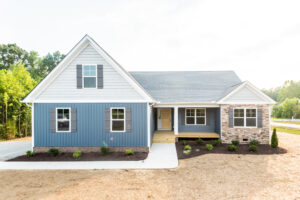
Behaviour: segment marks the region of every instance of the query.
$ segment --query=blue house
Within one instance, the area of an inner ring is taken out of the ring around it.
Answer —
[[[242,143],[246,143],[253,139],[258,140],[262,143],[269,143],[270,135],[270,105],[276,103],[248,81],[242,82],[238,76],[232,71],[193,71],[163,72],[128,72],[90,37],[86,34],[58,65],[51,72],[48,76],[39,83],[23,101],[25,103],[31,103],[32,111],[32,127],[33,149],[37,152],[42,152],[54,147],[66,151],[71,151],[81,149],[85,151],[98,151],[100,146],[107,143],[113,151],[121,151],[129,147],[137,151],[148,151],[153,142],[161,142],[174,143],[177,138],[219,138],[224,143],[229,143],[233,140],[238,140]]]

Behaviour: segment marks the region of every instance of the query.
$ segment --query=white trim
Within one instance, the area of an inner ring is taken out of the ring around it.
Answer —
[[[178,135],[178,131],[179,133],[178,128],[178,106],[174,106],[174,134],[177,135]]]
[[[233,108],[233,124],[233,128],[257,128],[258,119],[257,115],[257,111],[259,109],[255,108],[248,107],[246,108]],[[256,120],[256,126],[248,126],[246,125],[247,121],[247,118],[255,118]],[[244,120],[244,126],[236,126],[234,125],[235,123],[235,118],[243,118]],[[250,109],[256,110],[255,113],[256,111],[256,117],[247,117],[246,113],[248,109],[249,110],[252,110]],[[234,113],[235,110],[244,110],[244,116],[242,117],[235,117],[234,115],[235,111]]]
[[[55,121],[56,123],[56,132],[61,133],[65,132],[66,133],[72,132],[71,131],[71,116],[72,118],[71,113],[71,107],[57,107],[56,110],[55,117],[56,117]],[[57,110],[60,109],[64,109],[62,110],[67,109],[69,110],[69,120],[68,118],[69,122],[69,130],[67,131],[59,131],[58,129],[58,125]]]
[[[147,103],[147,101],[141,100],[95,100],[87,99],[79,100],[75,100],[69,99],[71,100],[66,99],[64,100],[39,100],[31,102],[26,102],[22,101],[22,103]]]
[[[155,101],[139,83],[120,65],[97,44],[90,36],[86,35],[72,48],[72,49],[62,61],[39,83],[29,94],[22,102],[35,102],[35,101],[43,90],[49,86],[60,73],[64,71],[64,70],[68,65],[81,51],[83,49],[89,44],[93,47],[94,47],[97,52],[118,72],[119,72],[122,77],[143,97],[144,97],[146,101],[152,102],[156,102]]]
[[[191,126],[189,125],[194,126],[206,126],[206,108],[185,108],[185,125],[187,126]],[[187,124],[187,117],[193,117],[191,116],[187,116],[187,109],[190,109],[195,111],[194,122],[194,124]],[[204,117],[204,124],[197,124],[197,113],[197,109],[204,109],[204,111],[205,115],[203,116],[198,116],[198,117],[202,117],[200,118]]]
[[[124,107],[110,107],[110,132],[111,132],[117,133],[116,132],[122,133],[126,132],[126,108]],[[112,119],[112,109],[123,109],[124,111],[124,119]],[[121,132],[121,130],[115,131],[112,130],[112,121],[123,121],[124,123],[124,128]]]
[[[265,94],[260,90],[248,81],[246,81],[232,91],[217,102],[219,104],[276,104],[276,102],[268,96]],[[227,99],[239,91],[246,86],[249,86],[249,89],[256,94],[262,98],[266,102],[245,102],[241,103],[237,102],[225,102],[226,98]]]
[[[153,112],[153,109],[151,112],[150,107],[149,103],[147,103],[147,130],[148,146],[150,150],[151,141],[150,143],[151,137],[151,124],[150,120],[151,114],[150,112],[154,113]]]
[[[177,103],[171,104],[165,104],[157,103],[153,106],[156,108],[172,108],[176,106],[179,107],[183,107],[200,108],[217,108],[221,106],[218,104],[213,103],[209,104],[205,103],[206,104],[198,103],[184,103],[186,104],[182,103],[176,104]]]
[[[82,84],[82,89],[98,89],[98,83],[97,79],[98,77],[97,64],[82,64],[82,82],[83,86]],[[96,86],[93,88],[85,88],[84,85],[85,85],[84,83],[84,79],[85,77],[90,78],[88,77],[95,78]],[[96,75],[94,76],[84,76],[84,66],[94,66],[96,70],[94,71],[96,71]]]
[[[31,129],[32,143],[32,151],[34,151],[34,102],[31,107],[32,108],[31,111]]]

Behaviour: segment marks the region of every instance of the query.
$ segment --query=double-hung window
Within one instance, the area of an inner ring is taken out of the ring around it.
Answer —
[[[185,112],[186,119],[185,120],[187,125],[205,125],[206,123],[206,109],[204,108],[190,108],[185,110],[186,114]]]
[[[125,132],[125,108],[111,108],[111,131],[114,132]]]
[[[257,114],[256,109],[234,109],[234,126],[237,127],[256,127],[257,119]]]
[[[83,87],[86,88],[95,88],[97,87],[96,83],[97,75],[96,65],[83,65]]]
[[[56,131],[59,132],[70,132],[71,128],[70,115],[70,108],[57,108],[56,111]]]

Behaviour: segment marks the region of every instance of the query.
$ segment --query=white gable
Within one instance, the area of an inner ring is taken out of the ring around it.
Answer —
[[[226,96],[221,100],[217,103],[221,103],[238,104],[273,104],[276,102],[273,100],[258,89],[248,82],[244,82],[244,83]]]
[[[37,100],[100,100],[104,101],[106,100],[110,101],[115,100],[144,100],[125,79],[109,64],[105,61],[103,57],[89,44],[67,67],[60,75],[55,78],[52,82],[37,98]],[[77,89],[76,74],[76,64],[103,64],[103,75],[104,89]]]
[[[70,52],[62,62],[43,80],[37,86],[22,102],[146,102],[153,101],[152,97],[133,79],[129,73],[125,70],[114,60],[91,38],[87,34]],[[77,80],[76,65],[80,64],[98,64],[103,65],[103,89],[77,89]]]

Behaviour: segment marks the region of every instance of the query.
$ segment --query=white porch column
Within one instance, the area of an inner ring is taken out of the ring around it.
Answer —
[[[175,106],[174,109],[174,134],[177,135],[178,135],[178,106]]]

